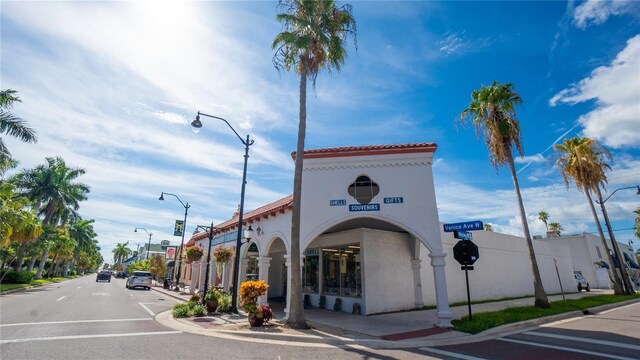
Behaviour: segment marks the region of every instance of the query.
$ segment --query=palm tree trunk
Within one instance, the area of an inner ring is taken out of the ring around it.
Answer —
[[[617,295],[621,295],[625,294],[624,290],[622,286],[621,280],[615,267],[611,252],[606,242],[601,225],[598,218],[589,190],[585,188],[585,194],[588,200],[592,214],[594,218],[599,235],[603,246],[607,255],[607,259],[611,267],[611,271],[613,275],[613,281],[614,293]]]
[[[58,254],[56,253],[52,261],[49,266],[47,276],[48,277],[50,278],[54,276],[54,271],[58,260]]]
[[[45,264],[48,257],[49,249],[45,249],[42,257],[37,271],[35,277],[35,279],[41,279]]]
[[[33,255],[35,256],[32,256],[27,268],[27,271],[31,272],[33,270],[35,263],[37,259],[37,255]]]
[[[287,325],[293,328],[308,328],[304,314],[302,303],[301,283],[300,244],[301,206],[302,184],[302,177],[305,135],[306,133],[306,94],[307,76],[306,69],[303,69],[300,78],[300,97],[299,124],[294,175],[294,185],[292,211],[291,246],[290,262],[291,270],[291,280],[290,278],[291,295],[288,306],[289,310],[287,321]]]
[[[16,259],[14,265],[14,271],[18,271],[22,270],[22,266],[24,261],[24,257],[27,245],[23,243],[19,247],[16,255]]]
[[[624,265],[624,259],[620,251],[614,236],[613,231],[610,224],[606,210],[604,206],[601,192],[598,185],[596,188],[596,192],[603,214],[612,245],[614,251],[618,260],[620,267],[620,272],[622,279],[622,283],[624,286],[627,294],[634,294],[634,289],[629,279],[628,274]]]
[[[529,229],[518,181],[513,160],[513,156],[509,156],[509,165],[512,178],[518,201],[520,215],[522,223],[523,232],[526,240],[534,279],[534,291],[535,299],[534,306],[541,308],[548,308],[550,307],[548,299],[543,286],[535,253]]]

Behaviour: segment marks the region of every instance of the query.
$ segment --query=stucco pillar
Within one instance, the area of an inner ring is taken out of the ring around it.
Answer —
[[[259,280],[263,280],[265,283],[269,284],[269,269],[270,265],[271,257],[258,257],[259,275]],[[258,300],[260,304],[267,304],[268,302],[267,298],[267,294],[260,296]]]
[[[204,289],[205,276],[206,272],[206,266],[207,262],[206,261],[206,257],[203,256],[200,262],[199,281],[198,289],[203,292],[206,293],[207,289]]]
[[[210,266],[209,281],[210,284],[216,286],[217,286],[216,280],[217,276],[217,268],[216,264],[215,257],[212,256],[211,259],[209,266]]]
[[[230,282],[229,278],[230,266],[230,262],[228,261],[224,263],[223,268],[222,277],[222,281],[223,291],[228,292],[229,292]]]
[[[240,261],[240,269],[238,279],[238,286],[240,286],[245,280],[246,282],[246,271],[248,266],[249,260],[248,258],[241,258]]]
[[[452,327],[451,321],[452,315],[448,303],[448,296],[445,272],[445,266],[446,262],[445,260],[446,254],[429,254],[431,261],[431,265],[433,269],[435,287],[436,295],[437,313],[438,322],[435,326],[442,327]]]
[[[415,305],[420,306],[424,305],[421,280],[421,264],[422,260],[418,259],[412,259],[411,262],[413,271],[414,291]]]
[[[190,294],[194,294],[196,285],[197,283],[196,273],[197,269],[197,264],[199,263],[193,262],[191,264],[191,274],[189,284],[190,284],[190,288],[189,292]]]
[[[286,293],[285,310],[284,308],[285,316],[285,320],[288,319],[289,310],[288,305],[290,304],[291,294],[291,260],[290,255],[284,255],[287,275],[287,284]]]

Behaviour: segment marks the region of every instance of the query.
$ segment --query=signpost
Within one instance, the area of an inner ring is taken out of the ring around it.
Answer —
[[[468,275],[468,270],[474,270],[473,264],[476,262],[479,257],[479,253],[478,248],[470,239],[471,237],[469,232],[469,240],[461,240],[453,246],[454,258],[462,265],[461,269],[465,271],[466,284],[468,303],[468,309],[470,321],[472,321],[472,316],[470,300],[469,280]]]

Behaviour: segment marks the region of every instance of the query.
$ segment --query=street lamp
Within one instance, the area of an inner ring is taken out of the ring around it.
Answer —
[[[629,280],[629,277],[625,268],[624,264],[624,260],[622,256],[614,236],[605,206],[605,202],[614,195],[617,191],[622,190],[633,189],[637,189],[636,195],[640,195],[640,186],[632,186],[617,189],[611,193],[608,197],[603,200],[599,188],[597,193],[599,200],[595,201],[600,205],[604,218],[605,222],[612,244],[614,251],[619,263],[620,267],[620,271],[626,292],[630,294],[633,293],[633,288]],[[615,263],[614,265],[614,271],[615,269]]]
[[[182,205],[185,209],[184,219],[183,223],[182,232],[181,244],[177,258],[175,264],[173,271],[172,278],[176,271],[177,266],[177,276],[175,277],[176,285],[174,289],[175,291],[179,291],[179,281],[181,273],[181,257],[182,249],[184,245],[184,237],[186,226],[188,211],[190,207],[188,201],[186,204],[176,195],[171,193],[163,192],[159,198],[160,201],[164,201],[164,195],[170,195],[175,197]]]
[[[196,229],[202,229],[209,232],[208,237],[209,242],[208,245],[206,272],[205,276],[204,289],[202,300],[203,303],[205,303],[205,297],[207,292],[209,279],[210,267],[211,247],[212,245],[213,235],[217,230],[213,227],[213,221],[209,227],[198,225],[197,224]]]
[[[153,234],[149,232],[145,229],[144,228],[136,227],[134,230],[134,232],[137,232],[138,229],[143,230],[149,235],[148,245],[146,255],[146,260],[150,259],[149,258],[150,247],[151,239],[151,238]]]
[[[254,144],[249,135],[246,136],[246,140],[243,139],[229,123],[228,121],[223,118],[203,113],[198,111],[196,118],[191,124],[193,128],[194,132],[198,132],[203,126],[200,120],[200,115],[224,121],[239,139],[245,147],[244,162],[243,176],[241,190],[241,195],[239,212],[238,227],[236,243],[236,255],[234,259],[233,293],[232,294],[232,307],[231,311],[234,313],[238,313],[237,305],[239,288],[238,280],[239,274],[239,259],[242,236],[243,216],[246,179],[247,167],[247,163],[249,156],[249,147]]]

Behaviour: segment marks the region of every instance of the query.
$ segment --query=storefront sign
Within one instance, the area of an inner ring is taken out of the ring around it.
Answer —
[[[398,204],[403,203],[403,197],[387,197],[389,198],[384,198],[384,203],[387,204]]]
[[[346,201],[345,199],[341,199],[339,200],[330,200],[330,206],[344,206],[346,205]]]
[[[379,211],[380,209],[380,204],[353,204],[349,205],[349,211],[353,212],[358,211]]]
[[[305,255],[308,256],[318,256],[319,252],[318,248],[311,248],[313,249],[308,249],[305,251]]]

